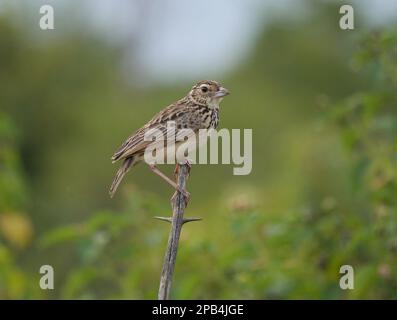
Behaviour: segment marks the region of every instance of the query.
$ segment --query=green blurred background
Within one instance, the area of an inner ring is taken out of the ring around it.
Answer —
[[[221,105],[221,128],[253,128],[253,170],[249,176],[233,176],[232,165],[194,165],[188,187],[192,197],[185,215],[203,217],[202,222],[187,225],[183,228],[171,296],[176,299],[235,299],[360,298],[397,299],[397,97],[397,33],[392,1],[355,1],[355,31],[344,31],[339,28],[339,1],[283,1],[273,8],[276,1],[206,1],[194,2],[169,1],[170,11],[160,2],[131,1],[126,8],[120,1],[67,1],[22,1],[0,1],[0,299],[155,299],[170,225],[151,219],[157,215],[169,215],[172,190],[142,164],[129,173],[115,198],[109,199],[107,191],[117,167],[110,163],[110,156],[126,137],[163,107],[185,95],[193,83],[203,78],[217,79],[233,93]],[[51,3],[55,10],[55,31],[41,31],[38,26],[40,5]],[[55,269],[55,290],[41,290],[39,268],[47,263]],[[345,264],[352,265],[355,272],[354,290],[341,290],[339,268]],[[170,27],[165,35],[159,31],[162,23]],[[187,24],[183,17],[187,11],[192,18]],[[163,166],[166,173],[172,174],[172,166]]]

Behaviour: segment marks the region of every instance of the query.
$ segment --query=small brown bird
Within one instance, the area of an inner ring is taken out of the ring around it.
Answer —
[[[174,121],[176,133],[181,129],[191,129],[196,133],[201,129],[217,128],[219,121],[219,104],[224,96],[228,95],[229,91],[220,85],[217,81],[203,80],[194,85],[190,91],[186,96],[162,110],[147,123],[128,138],[116,152],[111,159],[113,163],[119,160],[124,160],[116,175],[109,191],[111,197],[113,197],[124,175],[135,165],[143,160],[146,147],[152,142],[144,140],[145,133],[149,130],[154,129],[158,129],[167,134],[167,121]],[[178,189],[177,184],[160,171],[155,165],[149,165],[150,169],[175,188]]]

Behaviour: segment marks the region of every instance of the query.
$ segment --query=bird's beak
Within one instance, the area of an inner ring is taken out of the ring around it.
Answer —
[[[215,94],[215,96],[216,98],[223,97],[230,94],[230,93],[226,88],[222,87],[220,87],[218,91]]]

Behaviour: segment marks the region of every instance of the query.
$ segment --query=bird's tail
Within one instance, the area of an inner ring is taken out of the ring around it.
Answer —
[[[111,198],[113,197],[120,183],[124,176],[130,169],[135,163],[134,162],[134,156],[133,156],[125,159],[123,163],[117,172],[115,177],[110,188],[109,193]]]

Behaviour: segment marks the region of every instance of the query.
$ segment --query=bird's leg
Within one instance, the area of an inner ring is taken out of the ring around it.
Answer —
[[[188,158],[186,158],[186,162],[183,164],[186,164],[188,168],[188,172],[190,176],[190,172],[192,167],[192,160],[191,160]]]
[[[149,165],[150,170],[159,176],[166,181],[166,182],[179,191],[181,190],[178,190],[178,186],[175,181],[172,180],[162,172],[154,165]]]
[[[174,171],[175,178],[177,178],[179,171],[179,163],[176,163],[176,165]]]
[[[184,196],[185,205],[186,207],[190,199],[190,193],[186,191],[181,194]],[[175,192],[171,199],[171,203],[173,203],[174,202],[177,195],[177,192]]]
[[[178,191],[183,194],[187,201],[189,200],[190,196],[189,192],[186,191],[181,189],[177,184],[176,182],[172,180],[166,175],[162,172],[154,165],[152,164],[153,165],[149,165],[150,170],[156,174],[164,180],[174,188]]]

